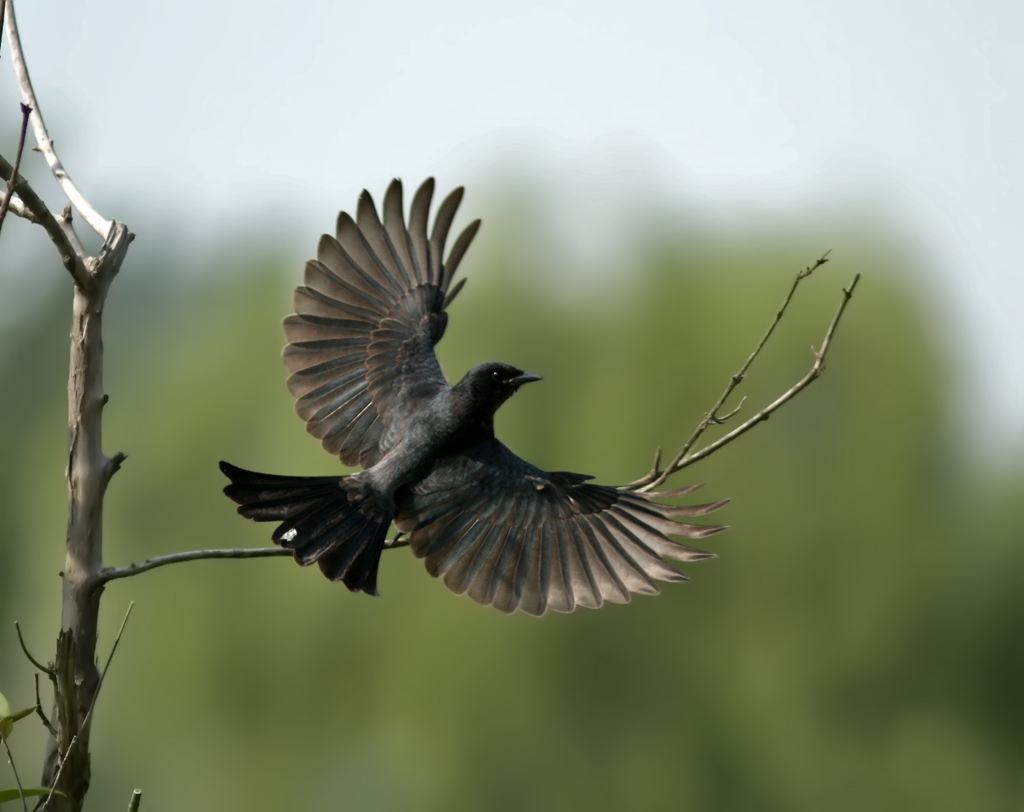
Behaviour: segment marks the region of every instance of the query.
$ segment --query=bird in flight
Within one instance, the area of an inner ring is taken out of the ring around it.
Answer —
[[[445,331],[448,307],[465,282],[451,283],[481,221],[466,226],[445,256],[446,241],[464,192],[458,187],[442,201],[428,229],[434,182],[430,178],[415,192],[406,222],[401,181],[394,180],[386,190],[380,215],[368,191],[360,195],[355,218],[342,211],[334,237],[325,234],[294,295],[295,312],[283,321],[288,343],[283,353],[298,414],[328,452],[362,471],[350,475],[305,477],[255,473],[221,461],[220,468],[230,480],[224,491],[247,519],[280,523],[271,537],[302,565],[316,564],[325,576],[354,590],[377,595],[377,573],[389,526],[395,525],[432,576],[441,578],[450,590],[505,612],[521,611],[533,615],[628,602],[632,593],[657,594],[657,582],[687,579],[667,561],[697,561],[714,556],[677,540],[700,539],[726,528],[680,521],[716,510],[728,500],[702,505],[665,504],[662,500],[687,494],[696,487],[653,493],[591,483],[589,475],[538,469],[511,451],[494,436],[494,413],[511,395],[541,377],[505,363],[487,362],[471,368],[458,383],[449,386],[433,350]]]

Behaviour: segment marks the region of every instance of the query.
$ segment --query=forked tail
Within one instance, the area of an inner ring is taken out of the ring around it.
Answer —
[[[224,493],[239,505],[238,512],[251,520],[281,522],[271,537],[275,543],[292,551],[296,562],[305,566],[316,562],[323,573],[332,580],[340,580],[351,590],[376,595],[377,573],[387,531],[394,514],[358,477],[292,477],[252,472],[221,461],[220,469],[232,482],[224,488]]]

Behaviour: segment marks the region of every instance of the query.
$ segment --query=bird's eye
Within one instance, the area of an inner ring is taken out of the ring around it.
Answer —
[[[501,376],[500,371],[496,370],[492,372],[492,377],[496,380],[500,380]]]

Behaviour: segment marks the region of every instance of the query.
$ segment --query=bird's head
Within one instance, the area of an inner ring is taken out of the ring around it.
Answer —
[[[541,380],[541,376],[524,371],[511,365],[498,362],[490,362],[474,366],[456,386],[468,392],[473,402],[481,408],[488,410],[492,413],[524,384]]]

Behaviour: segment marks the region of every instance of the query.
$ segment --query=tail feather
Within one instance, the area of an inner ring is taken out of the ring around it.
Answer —
[[[378,569],[384,544],[363,544],[357,551],[354,544],[334,550],[321,558],[317,563],[324,575],[332,580],[339,580],[343,575],[361,584],[361,588],[369,594],[378,594],[376,585]]]
[[[222,461],[219,468],[232,481],[224,489],[225,494],[236,503],[240,514],[255,521],[280,521],[272,536],[274,543],[292,551],[296,561],[305,567],[315,562],[329,579],[342,581],[350,590],[377,594],[377,573],[387,531],[394,513],[363,481],[355,477],[293,477],[252,472]]]

